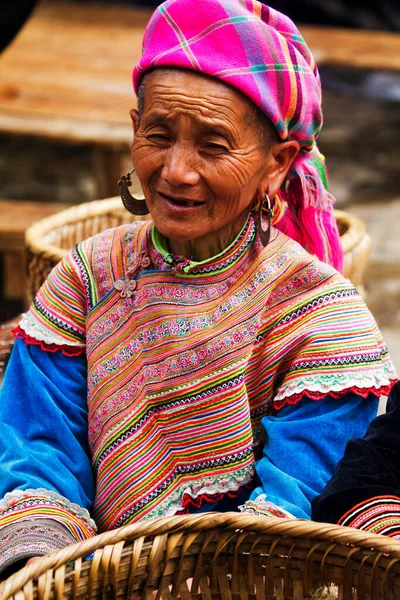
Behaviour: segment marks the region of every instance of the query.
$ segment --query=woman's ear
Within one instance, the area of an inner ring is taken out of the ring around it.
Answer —
[[[297,156],[300,149],[300,144],[296,141],[289,141],[285,142],[278,142],[274,143],[270,151],[271,153],[271,164],[264,181],[264,190],[266,190],[269,196],[272,198],[277,194],[283,183],[293,162]]]
[[[139,126],[139,115],[137,109],[131,109],[130,112],[132,123],[134,135],[137,131]]]

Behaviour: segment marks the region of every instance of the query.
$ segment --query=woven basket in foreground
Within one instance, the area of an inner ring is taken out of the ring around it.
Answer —
[[[124,209],[120,197],[84,203],[68,209],[37,222],[27,230],[25,238],[27,250],[28,282],[28,296],[32,299],[54,265],[58,263],[72,247],[83,240],[108,228],[135,221],[136,218]],[[364,224],[357,217],[342,211],[335,211],[345,257],[344,273],[353,283],[357,288],[362,286],[363,274],[369,258],[370,240],[366,232]],[[138,217],[136,220],[141,220],[151,217]]]
[[[200,515],[178,516],[142,522],[105,533],[37,560],[6,580],[0,587],[0,598],[18,600],[64,598],[95,599],[118,598],[152,600],[179,598],[183,600],[250,600],[323,598],[389,600],[400,599],[400,543],[389,538],[338,526],[297,520],[273,519],[238,513],[206,513]],[[94,552],[92,560],[81,559]]]

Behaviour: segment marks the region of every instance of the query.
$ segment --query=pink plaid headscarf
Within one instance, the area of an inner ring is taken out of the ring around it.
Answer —
[[[334,200],[327,190],[326,172],[323,159],[315,143],[322,125],[321,86],[318,71],[311,53],[297,28],[287,16],[254,0],[167,0],[156,9],[145,31],[142,57],[133,72],[133,84],[137,94],[143,73],[155,67],[185,68],[209,75],[232,85],[252,100],[267,116],[274,125],[281,140],[297,140],[302,148],[291,168],[284,190],[279,191],[279,197],[288,210],[279,211],[279,221],[275,222],[275,226],[300,243],[309,251],[341,271],[343,264],[343,254],[332,206]]]

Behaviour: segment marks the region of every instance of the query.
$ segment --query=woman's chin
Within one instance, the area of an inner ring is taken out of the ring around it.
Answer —
[[[154,223],[158,231],[165,237],[172,240],[183,241],[193,241],[204,236],[209,232],[206,227],[199,226],[199,223],[192,223],[182,219],[173,219],[152,215]]]

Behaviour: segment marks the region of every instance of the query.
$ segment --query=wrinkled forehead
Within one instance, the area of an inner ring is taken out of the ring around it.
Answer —
[[[196,92],[196,90],[204,95],[214,96],[215,98],[222,97],[234,97],[239,102],[249,106],[255,105],[245,94],[228,83],[206,74],[183,68],[167,67],[157,67],[150,70],[143,75],[139,89],[144,93],[149,84],[158,85],[166,85],[177,88],[183,86],[187,86],[187,93]]]
[[[241,118],[258,110],[255,104],[241,92],[229,84],[204,74],[180,68],[155,68],[144,75],[138,92],[138,105],[139,113],[143,113],[145,103],[152,108],[162,105],[170,109],[174,108],[183,110],[186,105],[191,111],[196,110],[204,115],[211,114],[216,117],[227,115],[233,112]]]
[[[211,76],[181,68],[161,68],[157,67],[145,74],[139,89],[138,100],[139,119],[145,116],[145,124],[160,122],[167,119],[170,121],[178,117],[189,117],[204,132],[212,129],[213,133],[219,133],[238,143],[249,130],[255,139],[263,149],[268,149],[273,141],[279,141],[278,134],[274,126],[265,114],[246,96],[239,90],[230,85]]]

